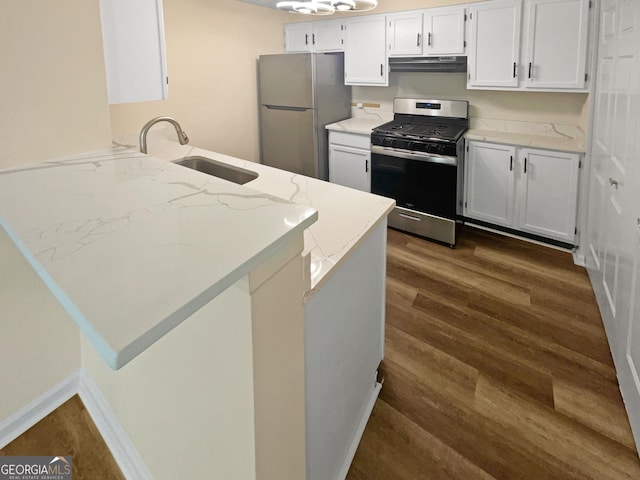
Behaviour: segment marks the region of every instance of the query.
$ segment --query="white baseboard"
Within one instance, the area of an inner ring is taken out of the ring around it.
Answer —
[[[364,411],[354,438],[352,443],[349,448],[345,461],[340,471],[338,478],[340,480],[345,480],[356,453],[358,447],[375,404],[380,392],[382,384],[377,382],[367,404]]]
[[[586,268],[586,256],[578,251],[578,249],[575,249],[572,254],[573,256],[574,264],[578,266],[581,266]]]
[[[153,478],[129,437],[120,424],[100,390],[86,370],[82,369],[79,373],[79,386],[78,393],[91,417],[103,438],[106,444],[125,477],[130,480],[152,480]]]
[[[0,448],[4,448],[8,444],[52,412],[76,394],[78,390],[79,378],[79,371],[72,374],[4,420],[0,422]]]
[[[91,377],[85,370],[81,369],[73,373],[43,394],[4,420],[0,422],[0,449],[4,447],[52,412],[76,394],[79,395],[124,476],[129,480],[152,480],[152,476],[104,397]]]

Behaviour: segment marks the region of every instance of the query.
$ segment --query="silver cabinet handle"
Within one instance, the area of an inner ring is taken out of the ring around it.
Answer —
[[[421,34],[419,32],[417,35],[417,47],[421,46],[420,45]]]
[[[308,45],[309,44],[308,39],[309,35],[307,34],[305,34],[305,45]]]
[[[428,46],[431,46],[432,44],[432,34],[430,31],[428,34]]]
[[[403,218],[414,221],[421,221],[421,218],[414,216],[401,213],[398,214],[398,215]]]
[[[380,76],[383,76],[384,74],[384,70],[383,72],[384,65],[382,64],[380,64]]]
[[[613,178],[609,177],[609,184],[610,186],[614,186],[617,190],[619,184],[618,181],[614,180]]]

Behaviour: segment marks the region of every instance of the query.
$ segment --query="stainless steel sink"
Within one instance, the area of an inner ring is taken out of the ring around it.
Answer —
[[[220,178],[242,185],[257,178],[258,173],[238,167],[230,165],[200,156],[190,156],[174,162],[174,163]]]

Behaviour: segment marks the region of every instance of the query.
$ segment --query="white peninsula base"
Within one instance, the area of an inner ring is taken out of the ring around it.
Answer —
[[[385,218],[363,241],[305,305],[305,356],[307,467],[307,480],[341,480],[345,478],[380,389],[377,379],[377,370],[384,354],[386,249],[387,223]]]

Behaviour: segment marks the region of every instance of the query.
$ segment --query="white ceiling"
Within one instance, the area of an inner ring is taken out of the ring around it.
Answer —
[[[247,3],[253,4],[265,7],[276,8],[276,4],[279,0],[237,0],[242,2]]]

